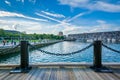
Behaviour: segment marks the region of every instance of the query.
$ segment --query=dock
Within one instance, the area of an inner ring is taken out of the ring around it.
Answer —
[[[31,68],[30,72],[26,73],[12,73],[11,75],[10,71],[16,67],[14,66],[5,66],[7,67],[3,66],[4,67],[0,66],[0,80],[120,80],[120,65],[115,65],[109,66],[111,65],[107,66],[113,71],[112,73],[106,72],[96,72],[89,67],[91,66],[83,65],[68,65],[64,66],[66,65],[60,66],[62,65],[56,66],[58,65],[52,66],[53,65],[48,66],[42,65],[44,66],[40,65],[42,66],[32,66],[32,70]]]

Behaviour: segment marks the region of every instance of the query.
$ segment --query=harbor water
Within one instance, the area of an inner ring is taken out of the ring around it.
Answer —
[[[51,55],[43,53],[38,50],[29,51],[29,63],[32,64],[37,64],[43,62],[41,63],[56,62],[76,62],[87,63],[91,62],[89,63],[93,62],[93,46],[91,47],[86,50],[79,53],[73,54],[74,55],[61,56]],[[62,54],[69,53],[79,50],[89,45],[90,44],[92,43],[85,43],[69,41],[68,43],[68,41],[64,41],[64,42],[57,43],[49,46],[43,47],[42,50],[43,50],[54,53],[58,53]],[[102,48],[102,61],[105,62],[109,63],[113,62],[111,63],[115,62],[120,63],[120,53],[117,53],[109,50],[103,47]],[[2,59],[0,59],[0,64],[20,64],[20,54],[16,54],[18,55],[14,55],[7,57],[6,57]],[[119,51],[120,49],[120,44],[118,44],[110,43],[108,44],[104,43],[108,46]]]

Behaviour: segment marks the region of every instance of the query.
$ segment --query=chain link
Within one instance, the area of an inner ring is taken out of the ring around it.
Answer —
[[[102,43],[102,46],[110,50],[115,52],[120,53],[120,51],[114,49],[110,47],[109,47],[106,45]]]
[[[34,46],[30,44],[29,44],[32,48],[37,49],[37,50],[42,52],[43,53],[50,54],[50,55],[63,56],[71,55],[82,52],[83,51],[84,51],[94,45],[93,44],[93,43],[89,45],[88,46],[77,51],[72,52],[68,53],[60,54],[62,53],[54,53],[43,50],[39,48],[38,50],[35,46]]]

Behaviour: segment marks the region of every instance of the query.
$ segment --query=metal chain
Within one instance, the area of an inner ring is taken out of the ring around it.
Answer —
[[[87,46],[88,47],[83,48],[80,50],[68,53],[60,54],[62,53],[54,53],[46,51],[39,49],[38,50],[35,46],[31,45],[29,45],[35,49],[37,49],[37,50],[47,54],[59,56],[64,56],[71,55],[82,52],[83,51],[84,51],[94,45],[93,44],[93,43]]]
[[[102,46],[110,50],[115,52],[120,53],[120,51],[114,49],[110,47],[109,47],[106,45],[102,43]]]

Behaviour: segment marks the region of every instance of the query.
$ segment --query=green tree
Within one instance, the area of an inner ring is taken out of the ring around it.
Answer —
[[[0,29],[0,37],[4,37],[5,35],[5,31],[2,29]]]

